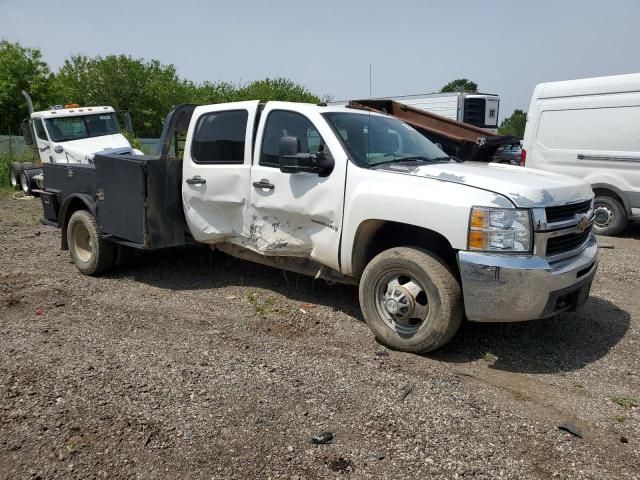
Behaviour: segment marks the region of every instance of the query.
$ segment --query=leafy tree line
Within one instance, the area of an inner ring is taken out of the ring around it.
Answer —
[[[84,106],[109,105],[118,110],[128,110],[132,116],[136,135],[140,137],[158,137],[161,131],[164,118],[173,105],[181,103],[206,104],[253,99],[310,102],[316,103],[321,99],[302,86],[284,78],[263,79],[246,84],[234,84],[226,82],[194,82],[180,77],[174,65],[165,65],[156,60],[149,61],[125,55],[114,55],[90,57],[82,55],[68,57],[56,73],[51,72],[48,66],[42,59],[41,50],[2,40],[0,44],[0,133],[18,133],[21,121],[28,116],[27,106],[21,94],[23,89],[31,94],[36,110],[45,109],[54,104],[77,103]]]

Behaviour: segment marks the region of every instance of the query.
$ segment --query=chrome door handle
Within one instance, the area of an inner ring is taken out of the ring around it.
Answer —
[[[194,177],[186,179],[186,183],[192,185],[206,184],[206,179],[196,175]]]
[[[272,190],[276,187],[268,181],[266,180],[263,180],[259,181],[253,182],[253,186],[256,188],[267,189]]]

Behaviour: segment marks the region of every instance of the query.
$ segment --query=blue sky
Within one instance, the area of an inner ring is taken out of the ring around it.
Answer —
[[[432,92],[453,78],[466,77],[476,81],[483,92],[501,94],[501,120],[515,108],[527,109],[533,88],[539,82],[640,71],[639,36],[640,0],[576,1],[428,1],[409,0],[379,1],[292,0],[252,1],[140,0],[97,2],[82,0],[41,1],[31,0],[0,0],[0,37],[40,49],[53,70],[74,52],[90,55],[125,54],[175,64],[181,76],[194,80],[244,82],[269,76],[284,76],[303,84],[315,93],[341,99],[369,96],[369,64],[373,65],[373,96],[386,96]]]

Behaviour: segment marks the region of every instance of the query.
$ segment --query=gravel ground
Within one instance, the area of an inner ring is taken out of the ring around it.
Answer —
[[[126,268],[98,278],[82,277],[59,247],[59,231],[39,224],[40,201],[15,198],[2,192],[0,204],[0,479],[98,478],[181,479],[242,478],[588,478],[640,478],[640,299],[640,225],[632,226],[624,237],[601,239],[601,264],[589,302],[580,312],[521,324],[465,324],[452,343],[429,357],[389,351],[376,343],[362,319],[354,287],[335,286],[238,260],[205,249],[175,250],[145,255]],[[311,438],[323,432],[333,432],[331,444],[313,445]],[[581,439],[556,427],[566,421],[582,430]]]

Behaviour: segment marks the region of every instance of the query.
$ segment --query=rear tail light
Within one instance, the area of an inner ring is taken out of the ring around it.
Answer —
[[[522,148],[521,153],[520,166],[525,166],[526,162],[526,150]]]

